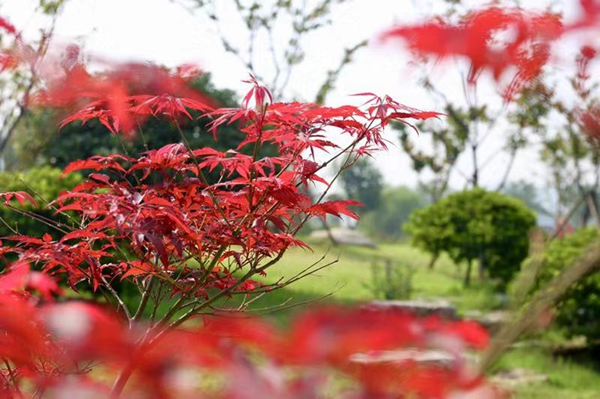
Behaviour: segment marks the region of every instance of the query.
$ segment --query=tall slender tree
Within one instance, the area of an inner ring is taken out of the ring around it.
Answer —
[[[320,0],[312,2],[304,0],[290,0],[266,2],[253,0],[249,1],[237,0],[175,0],[193,12],[199,12],[210,20],[217,29],[224,50],[233,55],[255,76],[260,80],[268,83],[272,90],[274,98],[278,100],[290,100],[286,90],[296,70],[305,59],[307,48],[307,39],[332,22],[335,7],[349,0]],[[365,39],[343,49],[338,64],[330,66],[326,73],[325,78],[314,95],[313,102],[325,103],[327,96],[334,88],[339,75],[347,65],[351,63],[355,54],[368,43]],[[235,37],[227,32],[227,22],[223,20],[223,10],[235,12],[238,19],[242,22],[239,26],[243,29],[244,33]],[[257,56],[258,48],[268,49],[269,57]]]
[[[21,32],[6,19],[0,17],[0,69],[1,73],[0,78],[0,171],[5,169],[5,162],[6,154],[10,149],[8,144],[25,115],[29,111],[31,94],[37,89],[40,82],[40,67],[44,62],[54,31],[58,17],[66,0],[39,0],[33,12],[45,16],[45,25],[40,29],[38,38],[34,40],[23,41]]]

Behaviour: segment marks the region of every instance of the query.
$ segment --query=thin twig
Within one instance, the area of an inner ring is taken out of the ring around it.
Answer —
[[[129,327],[132,328],[132,317],[127,306],[116,291],[112,286],[106,279],[104,276],[100,276],[101,280],[103,283],[104,288],[108,291],[117,302],[120,308],[124,313],[128,321]]]
[[[133,321],[137,321],[142,315],[148,303],[154,283],[154,277],[150,275],[148,283],[143,286],[141,300],[136,312],[133,317]]]

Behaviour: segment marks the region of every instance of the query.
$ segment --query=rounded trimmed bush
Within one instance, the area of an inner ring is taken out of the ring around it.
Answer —
[[[425,208],[413,212],[408,223],[404,227],[406,232],[410,234],[413,244],[436,257],[445,251],[455,263],[467,262],[468,266],[465,275],[465,285],[469,284],[471,276],[471,265],[474,260],[479,262],[481,274],[496,280],[500,289],[504,290],[507,284],[520,269],[522,261],[529,255],[529,233],[536,223],[536,215],[519,200],[497,193],[478,188],[452,194]]]

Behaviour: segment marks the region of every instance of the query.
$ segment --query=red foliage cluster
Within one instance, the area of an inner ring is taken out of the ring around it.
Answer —
[[[4,377],[0,384],[0,392],[4,398],[43,397],[106,397],[124,382],[124,376],[132,380],[120,397],[171,398],[223,397],[232,398],[279,397],[284,398],[316,398],[328,389],[335,370],[358,383],[350,391],[341,388],[336,397],[361,398],[394,398],[411,394],[426,398],[437,398],[482,387],[482,380],[470,370],[463,356],[466,349],[481,349],[487,345],[487,335],[481,327],[469,322],[448,322],[435,317],[419,319],[407,314],[388,314],[366,310],[328,309],[314,310],[295,319],[287,329],[279,330],[260,320],[233,316],[205,318],[202,326],[183,330],[173,329],[157,335],[149,334],[141,323],[132,328],[101,308],[81,302],[50,303],[40,307],[35,305],[34,298],[23,291],[27,268],[21,267],[0,278],[0,356],[3,360],[0,371]],[[417,363],[410,356],[402,357],[408,347],[408,353],[431,348],[443,349],[454,359],[449,364]],[[385,351],[397,351],[397,361],[375,361]],[[90,373],[97,363],[103,364],[104,373]],[[114,388],[106,384],[107,377],[118,378]],[[211,393],[209,384],[203,387],[206,376],[213,381]]]
[[[267,103],[268,91],[255,83],[250,93],[258,103],[255,108],[217,109],[206,115],[214,118],[213,127],[237,121],[246,138],[237,148],[222,153],[211,148],[191,149],[182,144],[173,144],[146,153],[137,159],[116,155],[77,161],[66,167],[65,173],[83,170],[94,170],[87,180],[72,190],[61,194],[53,203],[59,212],[75,211],[81,223],[59,239],[22,236],[6,237],[15,244],[3,252],[18,254],[23,261],[41,264],[47,272],[65,273],[71,288],[84,281],[96,289],[105,282],[117,278],[145,279],[151,275],[169,282],[177,293],[190,293],[207,298],[206,291],[214,288],[247,291],[258,285],[251,281],[239,281],[232,277],[237,271],[248,270],[262,273],[266,267],[260,264],[272,257],[279,259],[290,245],[305,245],[293,236],[308,218],[342,214],[357,218],[348,206],[357,204],[352,201],[313,202],[300,188],[311,183],[328,183],[319,173],[324,168],[312,159],[317,150],[333,152],[332,159],[342,156],[359,156],[386,145],[380,134],[388,121],[436,116],[436,113],[423,113],[404,107],[387,97],[370,99],[365,110],[350,106],[331,108],[299,103]],[[194,107],[194,101],[159,95],[137,106],[129,108],[128,112],[146,114],[149,106],[157,110],[168,109],[172,105]],[[276,145],[279,156],[264,158],[244,154],[238,151],[247,144],[256,149],[267,144]],[[103,117],[112,110],[86,108],[69,119]],[[328,134],[344,134],[352,137],[352,145],[342,148],[327,138]],[[216,183],[209,182],[206,176],[217,171],[220,177]],[[21,193],[6,193],[6,198],[13,196],[22,201]],[[133,260],[123,258],[123,250],[133,255]],[[193,258],[200,266],[188,266]],[[161,112],[162,116],[173,117],[172,113]]]
[[[217,105],[215,101],[202,93],[189,87],[188,80],[190,76],[195,76],[190,65],[185,66],[172,73],[165,69],[150,65],[133,63],[118,65],[110,71],[93,75],[88,72],[83,64],[78,61],[78,50],[71,50],[69,59],[63,63],[65,70],[65,76],[51,80],[48,84],[49,88],[38,96],[37,102],[41,105],[62,108],[69,111],[70,115],[62,122],[61,127],[75,120],[80,120],[84,123],[90,119],[97,119],[113,133],[120,132],[131,136],[147,116],[164,116],[177,120],[182,116],[192,117],[187,109],[205,112]]]
[[[596,50],[589,46],[583,46],[580,51],[580,52],[576,58],[577,72],[576,76],[574,80],[574,87],[576,92],[581,99],[586,100],[589,95],[589,91],[586,90],[586,86],[589,81],[590,76],[589,72],[589,68],[591,61],[595,58],[597,54]]]
[[[566,33],[596,25],[600,14],[600,7],[595,0],[579,0],[583,13],[578,20],[566,26],[562,24],[560,16],[552,13],[539,13],[527,12],[520,9],[507,9],[492,7],[470,13],[457,24],[451,24],[440,21],[427,22],[416,26],[401,26],[388,30],[382,35],[383,39],[398,38],[404,39],[412,50],[423,55],[432,55],[440,57],[455,56],[464,56],[471,62],[471,68],[468,79],[472,84],[483,69],[489,69],[497,81],[508,70],[516,70],[511,83],[508,87],[505,94],[509,99],[527,83],[538,77],[549,60],[552,44]]]
[[[0,17],[0,28],[10,34],[15,35],[17,34],[15,26],[6,19],[7,18]]]
[[[0,51],[0,73],[9,70],[16,68],[22,60],[22,57],[16,55],[17,51],[13,48],[2,48]],[[5,33],[15,41],[17,45],[21,44],[20,38],[16,28],[11,22],[4,18],[0,16],[0,34]]]
[[[577,113],[578,123],[585,134],[592,140],[596,141],[600,140],[600,105],[595,104],[584,110],[579,110]]]
[[[577,72],[575,77],[572,82],[575,92],[582,104],[571,111],[575,120],[581,129],[587,136],[589,140],[593,141],[597,144],[600,139],[600,105],[597,100],[592,95],[594,89],[597,88],[590,80],[590,76],[589,69],[591,61],[597,56],[597,51],[589,46],[583,46],[580,52],[576,58]]]

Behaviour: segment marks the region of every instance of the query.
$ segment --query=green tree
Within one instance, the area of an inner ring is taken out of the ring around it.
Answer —
[[[544,111],[536,111],[534,115],[541,128],[536,130],[540,146],[540,158],[546,165],[549,171],[548,183],[554,188],[558,201],[556,213],[564,215],[577,208],[575,213],[578,217],[578,225],[587,226],[592,218],[600,225],[597,199],[600,188],[600,154],[597,129],[600,113],[599,87],[597,82],[591,80],[592,74],[587,70],[592,58],[584,49],[576,56],[577,73],[568,79],[572,90],[567,101],[563,93],[541,82],[524,91],[521,95],[522,100],[519,105]]]
[[[347,197],[362,203],[363,207],[358,211],[362,213],[367,213],[372,211],[378,207],[380,203],[383,186],[383,178],[380,171],[371,163],[365,159],[360,159],[352,164],[351,167],[345,167],[343,171],[340,175],[341,183]]]
[[[40,237],[45,233],[55,234],[57,230],[53,227],[54,223],[71,223],[69,219],[63,216],[57,217],[53,208],[49,206],[47,202],[56,198],[60,192],[70,189],[82,181],[81,176],[75,173],[61,178],[61,169],[47,167],[33,168],[24,173],[10,172],[0,172],[0,186],[3,192],[24,191],[31,193],[41,207],[34,209],[31,205],[17,206],[13,209],[6,207],[0,207],[0,237],[20,234]],[[32,212],[32,215],[24,214],[20,211]]]
[[[415,125],[421,134],[415,138],[414,131],[405,125],[397,124],[392,125],[398,130],[400,142],[405,153],[411,158],[413,169],[422,176],[433,175],[430,180],[421,180],[420,184],[429,194],[433,202],[442,198],[449,188],[450,177],[457,174],[465,180],[465,187],[475,188],[481,186],[486,168],[493,164],[497,166],[497,156],[503,153],[508,156],[495,190],[501,190],[508,180],[518,152],[527,145],[526,133],[533,127],[525,124],[512,123],[509,129],[498,129],[499,121],[504,120],[512,121],[520,110],[513,108],[508,111],[496,109],[489,104],[468,103],[465,107],[449,99],[435,88],[426,78],[423,84],[425,88],[443,99],[443,108],[446,115],[445,123],[434,121],[419,122]],[[502,148],[484,156],[484,147],[498,146],[497,142],[490,141],[493,136],[500,136],[505,143]],[[427,147],[421,144],[428,139],[431,144]],[[459,158],[464,158],[464,164],[459,167]]]
[[[375,209],[364,216],[358,225],[372,236],[385,240],[397,240],[404,235],[402,227],[409,219],[412,212],[417,209],[423,208],[426,204],[426,200],[424,195],[416,190],[411,189],[407,187],[385,187],[382,192],[379,206]]]
[[[470,285],[473,260],[479,262],[480,278],[486,274],[497,282],[500,289],[504,289],[506,285],[520,268],[521,262],[527,257],[529,249],[529,232],[535,225],[536,215],[519,200],[481,189],[474,189],[453,194],[428,207],[414,212],[404,229],[412,236],[412,243],[437,257],[443,251],[457,264],[463,262],[467,263],[464,279],[465,286]]]
[[[0,171],[4,170],[7,156],[12,151],[9,143],[26,115],[30,109],[30,97],[40,85],[41,80],[41,67],[46,57],[53,35],[58,17],[67,0],[40,0],[32,3],[33,7],[32,15],[43,21],[43,25],[39,30],[36,37],[26,43],[17,26],[13,29],[0,29],[0,56],[8,56],[9,60],[14,49],[19,53],[29,53],[27,60],[19,60],[14,68],[2,66],[0,80],[0,137]],[[10,21],[6,20],[6,24],[10,25]]]
[[[332,22],[335,8],[348,0],[324,0],[312,1],[288,0],[267,2],[263,1],[215,0],[173,0],[207,17],[209,22],[216,28],[224,51],[234,56],[250,72],[260,80],[266,83],[277,101],[289,100],[290,95],[285,93],[288,85],[293,78],[298,68],[303,66],[310,38]],[[340,62],[336,65],[328,67],[325,78],[313,97],[315,102],[324,103],[329,93],[333,90],[341,72],[351,62],[358,51],[367,45],[367,39],[346,46],[340,53]],[[235,36],[230,34],[229,21],[222,16],[226,14],[237,18],[240,22]],[[259,58],[256,49],[267,49],[269,56]]]
[[[236,148],[245,136],[232,125],[219,128],[216,140],[207,126],[210,120],[205,118],[189,120],[184,118],[179,126],[169,121],[151,118],[140,128],[140,133],[134,141],[124,141],[121,136],[112,134],[96,120],[89,121],[86,125],[72,123],[57,131],[57,113],[52,111],[40,110],[27,116],[23,119],[20,131],[13,143],[15,156],[12,160],[12,167],[16,169],[26,168],[34,164],[49,164],[53,166],[63,168],[69,163],[78,159],[86,159],[93,155],[105,155],[126,152],[134,156],[148,149],[156,149],[168,144],[182,141],[182,133],[193,148],[209,146],[222,151],[232,148]],[[205,74],[191,82],[192,87],[212,97],[223,107],[238,107],[236,96],[231,90],[218,90],[211,84],[210,75]],[[266,146],[264,155],[273,154]]]
[[[501,192],[503,194],[521,200],[531,209],[537,213],[543,213],[541,214],[551,215],[551,213],[544,204],[544,199],[540,197],[540,189],[534,184],[520,180],[522,181],[510,182],[505,185]]]

